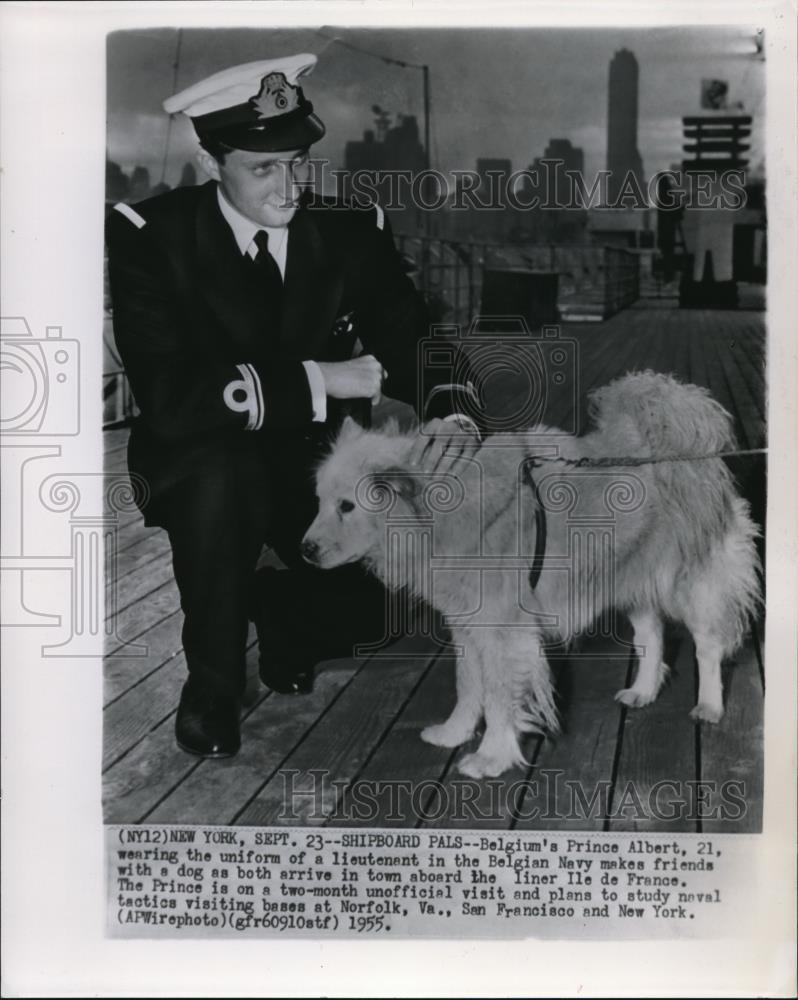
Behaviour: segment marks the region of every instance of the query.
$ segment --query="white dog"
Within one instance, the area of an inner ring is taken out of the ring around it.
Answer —
[[[545,642],[568,640],[613,606],[629,614],[640,661],[633,685],[616,695],[627,706],[642,707],[655,700],[669,669],[662,661],[664,618],[685,624],[694,637],[699,668],[698,703],[691,713],[694,719],[717,723],[723,714],[721,660],[739,647],[758,599],[756,529],[722,459],[669,460],[636,466],[580,468],[549,460],[554,453],[569,459],[702,457],[735,447],[729,414],[705,390],[650,371],[623,377],[590,395],[594,430],[578,439],[547,427],[487,438],[473,459],[461,461],[456,474],[431,477],[407,463],[415,437],[396,430],[365,431],[349,420],[317,475],[319,513],[303,539],[304,558],[323,569],[361,560],[390,588],[404,587],[442,612],[462,653],[457,662],[457,704],[447,721],[422,731],[424,741],[451,748],[467,741],[484,718],[485,730],[478,750],[459,761],[460,770],[471,777],[494,776],[523,761],[518,734],[531,730],[557,732],[558,724],[551,675],[542,649]],[[531,482],[523,472],[536,455]]]

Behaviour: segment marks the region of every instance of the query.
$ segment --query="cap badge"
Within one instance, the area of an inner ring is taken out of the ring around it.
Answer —
[[[250,102],[253,109],[257,112],[260,119],[266,119],[289,112],[298,106],[298,89],[288,83],[283,73],[273,72],[263,78],[260,91]]]

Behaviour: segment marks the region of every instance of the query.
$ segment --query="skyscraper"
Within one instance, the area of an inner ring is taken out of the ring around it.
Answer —
[[[579,147],[574,147],[569,139],[559,138],[551,138],[544,152],[544,158],[561,160],[563,164],[562,171],[572,171],[584,174],[584,151]]]
[[[608,187],[609,201],[614,203],[623,185],[624,179],[630,171],[634,173],[640,185],[644,183],[642,162],[637,146],[638,106],[638,86],[639,72],[637,60],[632,52],[626,49],[620,49],[610,62],[609,73],[608,106],[607,167],[610,172]]]
[[[420,228],[422,220],[421,212],[412,202],[407,188],[393,185],[387,173],[408,172],[413,178],[425,169],[425,152],[420,140],[418,124],[416,116],[400,115],[396,124],[391,126],[391,118],[381,111],[376,123],[378,131],[365,130],[362,140],[348,141],[345,147],[345,160],[344,171],[337,174],[338,196],[347,199],[352,197],[352,175],[362,172],[372,175],[372,187],[381,206],[390,213],[394,230],[408,235],[416,233]]]

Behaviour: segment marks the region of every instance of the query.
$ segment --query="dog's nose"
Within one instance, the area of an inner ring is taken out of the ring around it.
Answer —
[[[306,538],[301,542],[300,551],[303,559],[309,563],[315,564],[318,560],[319,548],[318,544],[314,541]]]

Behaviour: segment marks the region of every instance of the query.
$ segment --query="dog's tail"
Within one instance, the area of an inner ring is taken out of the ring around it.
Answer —
[[[598,428],[602,449],[619,440],[637,442],[638,454],[687,460],[657,462],[649,466],[650,482],[657,494],[658,515],[679,547],[684,565],[705,568],[707,578],[713,581],[702,605],[714,608],[719,635],[723,635],[727,654],[739,646],[760,603],[760,569],[756,546],[759,530],[752,520],[747,502],[737,495],[729,469],[722,459],[706,457],[737,448],[731,416],[703,387],[680,383],[670,376],[647,371],[624,376],[590,395],[591,414]],[[701,461],[689,461],[694,454]]]
[[[555,689],[550,669],[544,653],[540,649],[532,651],[524,641],[515,651],[512,644],[504,650],[504,659],[508,661],[512,674],[514,714],[514,724],[519,732],[534,732],[555,735],[560,731],[560,720],[555,698]]]
[[[733,524],[725,539],[725,543],[717,561],[715,579],[719,581],[715,587],[715,598],[724,612],[720,617],[723,627],[719,630],[723,637],[725,655],[729,655],[740,647],[751,625],[761,611],[763,604],[761,592],[761,567],[755,543],[761,532],[751,518],[747,502],[738,496],[733,499]]]
[[[589,394],[589,413],[599,431],[608,433],[615,440],[638,439],[643,447],[653,455],[707,455],[736,448],[731,415],[703,387],[679,382],[672,376],[651,371],[644,371],[626,375]]]

